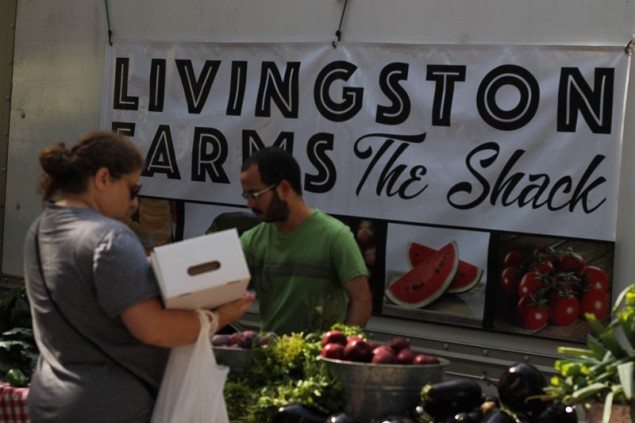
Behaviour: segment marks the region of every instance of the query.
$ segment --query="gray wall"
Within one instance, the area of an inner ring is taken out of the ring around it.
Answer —
[[[103,1],[52,0],[18,0],[8,154],[9,158],[5,203],[6,207],[2,254],[2,274],[20,276],[23,237],[28,226],[41,209],[41,203],[35,192],[38,177],[37,152],[58,139],[72,141],[82,133],[98,126],[107,39],[106,15]],[[630,0],[349,0],[343,27],[343,41],[360,41],[455,44],[537,44],[626,45],[635,29],[635,7]],[[109,0],[114,43],[121,39],[226,41],[313,41],[331,43],[345,0],[136,0]],[[370,326],[379,338],[394,333],[417,334],[417,345],[440,350],[461,364],[453,370],[476,375],[486,369],[485,362],[492,366],[513,360],[531,358],[540,363],[554,353],[554,343],[509,335],[486,334],[474,331],[373,317]],[[634,133],[635,112],[632,95],[628,95],[624,140],[615,268],[615,283],[618,288],[633,282],[631,265],[635,254],[635,203],[631,194],[635,189],[635,167],[630,165],[635,158]]]

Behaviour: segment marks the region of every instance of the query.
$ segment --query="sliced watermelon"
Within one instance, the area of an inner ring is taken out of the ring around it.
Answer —
[[[448,288],[458,268],[458,250],[455,242],[451,242],[439,250],[423,259],[416,267],[388,286],[385,293],[390,300],[399,305],[411,308],[419,308],[431,303],[442,295]]]
[[[482,277],[483,271],[481,268],[459,259],[458,269],[448,289],[447,293],[461,293],[466,292],[471,289],[479,283]],[[411,266],[414,268],[426,258],[438,252],[437,250],[421,244],[414,242],[409,245],[408,253]]]

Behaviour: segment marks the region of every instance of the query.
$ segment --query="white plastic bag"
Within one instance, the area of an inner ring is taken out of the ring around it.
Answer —
[[[210,311],[195,310],[201,324],[201,329],[196,342],[185,346],[172,348],[152,417],[151,423],[229,423],[223,392],[224,386],[229,368],[222,366],[217,366],[211,345],[210,338],[212,326],[215,332],[217,323],[215,319],[210,323],[208,317]]]

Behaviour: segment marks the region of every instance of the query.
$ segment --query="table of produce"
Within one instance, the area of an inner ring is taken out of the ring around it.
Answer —
[[[573,423],[577,421],[574,409],[544,395],[548,380],[537,368],[527,363],[518,363],[504,370],[496,384],[499,396],[490,398],[485,397],[481,387],[484,382],[463,378],[446,379],[445,370],[448,360],[414,349],[407,338],[396,337],[381,344],[370,339],[357,327],[337,325],[325,333],[294,334],[279,336],[251,331],[238,332],[231,335],[214,335],[212,340],[218,363],[230,366],[230,377],[225,387],[225,397],[231,422],[326,422],[333,423],[356,422],[413,422],[420,423],[443,422],[484,422]]]

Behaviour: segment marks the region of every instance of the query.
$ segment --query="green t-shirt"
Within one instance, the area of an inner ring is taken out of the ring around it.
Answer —
[[[242,234],[241,241],[252,277],[252,283],[258,297],[262,329],[279,333],[303,332],[325,330],[335,323],[345,321],[348,303],[344,285],[355,277],[368,275],[361,253],[348,226],[316,209],[292,234],[281,234],[273,224],[262,223]]]

